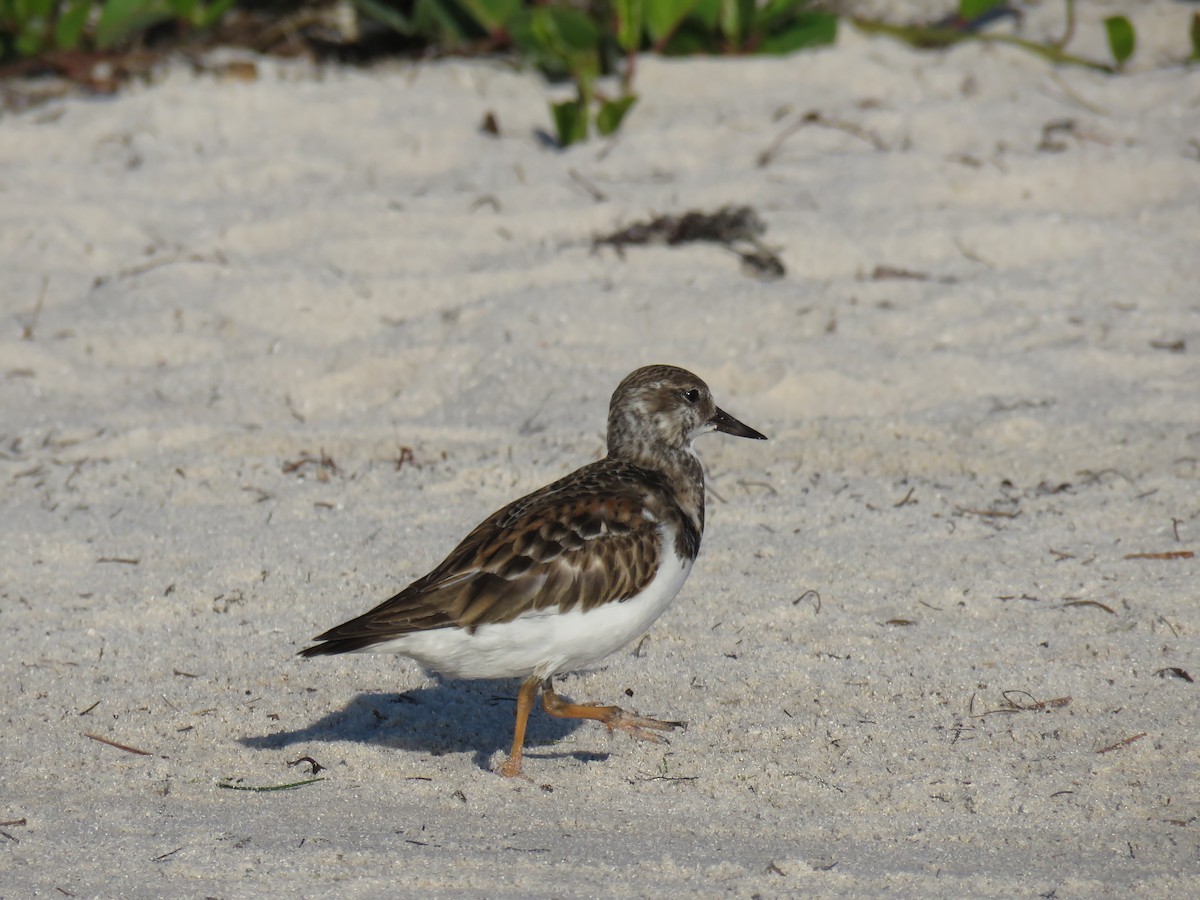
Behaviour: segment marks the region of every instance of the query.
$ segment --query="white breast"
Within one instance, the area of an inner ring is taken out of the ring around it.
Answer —
[[[585,612],[576,610],[564,613],[552,608],[526,613],[511,622],[481,625],[472,633],[468,629],[453,627],[417,632],[364,648],[365,652],[391,652],[409,656],[426,667],[453,678],[545,677],[582,668],[601,660],[646,631],[658,619],[678,593],[691,570],[693,560],[680,559],[674,555],[674,540],[664,540],[665,555],[658,572],[644,590],[625,601],[608,603]]]

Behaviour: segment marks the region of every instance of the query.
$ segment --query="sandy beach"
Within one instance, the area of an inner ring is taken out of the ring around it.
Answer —
[[[258,59],[252,82],[176,65],[110,99],[66,98],[0,118],[0,545],[0,620],[9,650],[0,658],[0,897],[507,896],[698,895],[1176,897],[1200,893],[1200,196],[1200,69],[1180,67],[1192,4],[1135,5],[1144,47],[1126,75],[1057,68],[1013,47],[970,46],[929,54],[843,28],[835,46],[786,58],[639,60],[639,101],[617,137],[558,151],[542,140],[549,89],[537,75],[490,62],[446,61],[357,70]],[[499,506],[603,454],[608,396],[629,370],[658,361],[688,367],[706,380],[723,408],[771,437],[767,444],[710,436],[697,443],[711,486],[704,548],[683,593],[645,639],[560,682],[564,694],[690,723],[664,747],[534,713],[523,780],[494,774],[511,740],[515,682],[441,681],[402,656],[295,657],[314,635],[380,602],[434,566],[471,527]],[[662,215],[751,206],[787,274],[763,279],[717,243],[593,248],[594,237]],[[1082,22],[1080,52],[1104,49]]]

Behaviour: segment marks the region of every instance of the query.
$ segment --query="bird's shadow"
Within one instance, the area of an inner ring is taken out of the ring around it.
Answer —
[[[303,728],[238,738],[240,745],[257,750],[274,750],[311,742],[353,741],[440,755],[471,752],[477,766],[489,771],[491,757],[499,750],[509,751],[513,735],[517,681],[446,681],[400,693],[360,693],[339,710],[333,711]],[[581,721],[555,718],[545,714],[538,704],[530,715],[525,742],[527,757],[572,757],[585,762],[606,759],[608,752],[528,752],[529,748],[555,743],[585,724]]]

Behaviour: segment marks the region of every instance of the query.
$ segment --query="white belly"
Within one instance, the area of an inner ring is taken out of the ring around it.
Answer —
[[[564,613],[551,609],[527,613],[512,622],[480,625],[474,632],[458,628],[442,628],[410,634],[366,647],[363,652],[387,652],[407,655],[428,668],[454,678],[544,677],[582,668],[601,660],[646,631],[663,613],[679,591],[691,570],[692,560],[678,560],[673,553],[669,552],[656,576],[642,592],[622,602],[610,602],[586,612],[576,610]]]

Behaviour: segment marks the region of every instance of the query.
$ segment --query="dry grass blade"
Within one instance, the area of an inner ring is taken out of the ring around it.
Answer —
[[[218,787],[225,789],[250,792],[270,792],[294,789],[325,780],[325,778],[313,778],[305,780],[278,785],[262,786],[252,786],[233,783],[228,779],[218,783]]]
[[[1116,611],[1110,607],[1098,601],[1092,600],[1082,599],[1065,601],[1062,608],[1088,606],[1101,609],[1110,614],[1116,615]]]
[[[971,718],[984,718],[999,713],[1011,714],[1028,711],[1048,711],[1065,707],[1071,704],[1073,698],[1069,695],[1041,701],[1025,690],[1004,690],[1002,694],[1004,705],[995,709],[986,710],[979,714],[973,714],[974,698],[973,694],[969,707],[969,714]],[[1028,698],[1027,702],[1021,698]]]
[[[1108,746],[1093,751],[1098,754],[1104,754],[1132,743],[1146,736],[1147,732],[1143,732],[1124,739]]]
[[[1180,550],[1178,551],[1154,552],[1134,553],[1126,554],[1123,558],[1127,560],[1141,559],[1150,560],[1161,560],[1192,559],[1195,555],[1194,551],[1188,550]]]
[[[116,742],[107,738],[91,733],[84,733],[84,736],[97,742],[102,743],[129,753],[145,756],[152,756],[150,752]]]
[[[21,339],[27,341],[33,340],[34,333],[44,304],[46,290],[48,285],[48,276],[43,275],[40,292],[29,323],[22,330]]]
[[[956,507],[956,511],[960,514],[965,515],[971,515],[983,518],[994,518],[1015,519],[1020,515],[1019,511],[992,510]]]

